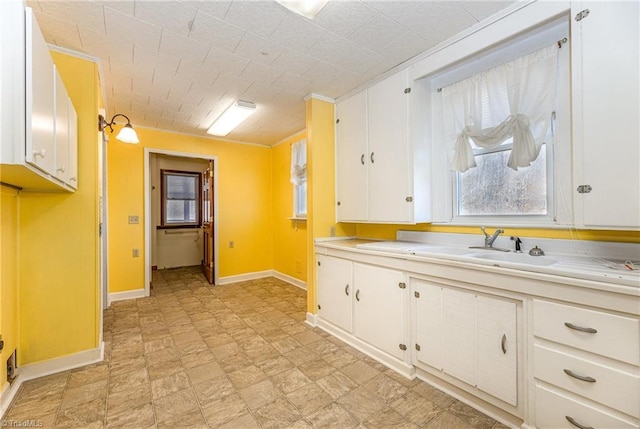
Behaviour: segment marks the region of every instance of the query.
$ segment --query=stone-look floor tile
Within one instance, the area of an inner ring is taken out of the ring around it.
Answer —
[[[63,399],[60,408],[62,410],[74,407],[84,403],[90,402],[97,399],[105,399],[107,395],[107,379],[103,379],[80,387],[67,388],[64,393]]]
[[[408,388],[397,382],[384,374],[379,374],[363,384],[368,389],[386,401],[386,403],[390,403],[401,397],[408,392]]]
[[[173,341],[177,348],[178,348],[182,345],[192,342],[199,342],[203,340],[199,333],[195,330],[191,330],[173,336]]]
[[[180,357],[175,348],[165,348],[167,349],[162,349],[145,355],[146,361],[148,365],[152,365],[165,362],[181,358]]]
[[[188,369],[204,365],[216,361],[216,359],[213,355],[209,350],[204,350],[206,351],[198,352],[186,355],[179,357],[184,367]]]
[[[364,387],[360,387],[356,389],[338,399],[337,402],[352,413],[359,421],[364,421],[370,416],[384,407],[384,400],[379,397]]]
[[[297,408],[284,398],[279,398],[272,402],[256,410],[254,414],[259,423],[261,428],[281,428],[288,427],[293,424],[301,418],[301,415]]]
[[[312,426],[304,420],[300,420],[289,426],[288,425],[287,429],[312,429]]]
[[[104,424],[105,413],[106,409],[106,398],[99,398],[92,401],[83,403],[74,407],[59,411],[56,418],[55,428],[83,428],[98,427],[102,428]]]
[[[288,370],[293,368],[295,366],[289,360],[281,356],[277,356],[262,361],[256,362],[256,366],[261,370],[268,376],[274,376]]]
[[[109,382],[109,393],[114,393],[134,388],[146,383],[149,383],[149,379],[146,367],[138,370],[122,374],[115,377],[110,377]]]
[[[188,369],[187,373],[193,385],[194,384],[208,380],[213,379],[225,374],[224,370],[222,368],[218,362],[212,362],[207,364],[200,366]]]
[[[401,415],[392,409],[386,408],[368,418],[364,423],[367,429],[392,429],[390,428],[399,429],[418,429],[418,426],[408,421]]]
[[[211,348],[209,349],[218,360],[225,360],[238,354],[241,354],[243,350],[241,348],[236,342],[231,342]]]
[[[336,350],[331,352],[323,355],[322,358],[335,368],[341,368],[346,366],[352,364],[357,361],[357,358],[351,354],[341,349]]]
[[[334,399],[336,399],[357,388],[358,384],[338,370],[331,374],[316,381],[316,383]]]
[[[150,402],[152,398],[151,393],[151,388],[149,382],[140,386],[107,395],[107,403],[108,415],[114,414],[118,414],[126,410],[129,410]]]
[[[482,429],[491,429],[496,422],[492,419],[473,408],[459,401],[455,400],[454,403],[447,408],[448,411],[467,423],[471,427]]]
[[[180,346],[177,346],[178,354],[181,356],[202,352],[209,350],[206,344],[203,340],[199,340],[201,341],[187,343]]]
[[[206,422],[203,416],[200,412],[188,413],[172,416],[166,420],[157,424],[154,428],[161,429],[174,429],[178,428],[201,429],[208,429],[209,427]]]
[[[342,368],[341,367],[341,371],[348,377],[358,384],[362,384],[379,374],[381,372],[373,368],[368,364],[362,361],[357,361],[353,363]]]
[[[398,399],[391,404],[391,407],[410,421],[421,427],[425,425],[436,417],[443,409],[427,399],[427,398],[412,391],[410,391],[403,397]]]
[[[292,337],[300,343],[304,345],[306,345],[319,340],[323,338],[322,337],[316,333],[312,331],[305,331],[292,335]],[[285,327],[281,328],[286,331]]]
[[[305,375],[313,381],[317,380],[326,376],[330,374],[335,371],[335,368],[322,359],[315,359],[303,363],[297,366]]]
[[[116,377],[122,374],[142,369],[146,366],[146,360],[143,354],[129,359],[117,360],[118,361],[111,360],[109,363],[109,375],[111,378]]]
[[[286,395],[286,398],[294,405],[298,408],[303,415],[309,415],[332,402],[332,398],[324,390],[314,383],[305,386]]]
[[[157,423],[168,422],[174,422],[183,416],[190,414],[200,414],[200,408],[194,393],[193,393],[191,389],[185,389],[162,397],[158,399],[153,400],[153,404],[156,417]]]
[[[285,338],[273,341],[272,345],[279,353],[283,354],[290,351],[303,346],[302,344],[293,338],[289,337],[285,337]]]
[[[155,423],[155,417],[152,404],[150,402],[128,409],[124,410],[119,413],[111,413],[109,409],[107,417],[107,422],[106,427],[109,428],[145,428],[153,426]]]
[[[239,391],[243,399],[252,410],[256,410],[268,403],[272,402],[282,396],[282,392],[268,379],[240,390]]]
[[[493,429],[509,429],[509,427],[499,422],[496,422],[492,428]]]
[[[248,413],[247,405],[238,394],[232,394],[214,401],[202,407],[202,411],[210,427],[214,428],[230,421],[238,418]]]
[[[144,343],[144,348],[145,354],[152,353],[159,350],[170,348],[175,348],[172,337],[168,336],[157,340],[149,341]]]
[[[217,429],[261,429],[255,418],[250,414],[245,414],[238,417],[228,421],[221,425],[217,426]]]
[[[228,375],[231,381],[236,388],[240,389],[248,386],[253,385],[267,378],[267,375],[254,365],[250,365],[245,367],[229,373]]]
[[[338,428],[345,429],[352,428],[356,428],[359,424],[358,420],[342,406],[334,402],[305,418],[310,423],[313,428],[323,429],[325,428],[329,429]]]
[[[179,359],[175,358],[175,359],[168,360],[163,362],[159,362],[147,365],[148,374],[151,381],[162,378],[175,374],[184,370],[182,363]]]
[[[426,429],[448,429],[452,428],[461,429],[472,429],[473,427],[464,420],[447,410],[442,412],[424,427]]]
[[[58,410],[62,402],[63,392],[62,392],[44,397],[37,396],[31,397],[25,401],[16,401],[12,407],[6,412],[3,418],[5,420],[22,421],[27,420],[31,420],[39,416],[54,413]]]
[[[61,373],[47,376],[34,380],[27,381],[21,388],[17,396],[18,400],[30,399],[37,396],[48,396],[54,394],[62,393],[66,387],[70,373],[68,372]]]
[[[272,380],[279,389],[286,394],[294,391],[312,382],[312,381],[296,368],[292,369],[273,376],[272,375]]]
[[[154,400],[178,391],[189,388],[190,386],[188,375],[183,371],[182,371],[170,376],[154,380],[151,383],[152,396]]]
[[[226,396],[237,393],[236,389],[226,376],[221,376],[214,379],[208,380],[204,382],[198,383],[193,386],[197,396],[202,405],[207,405]]]
[[[403,375],[398,373],[390,369],[388,369],[383,373],[387,376],[406,387],[411,388],[424,383],[424,382],[417,378],[411,379],[408,378]]]
[[[102,363],[103,364],[93,365],[71,372],[67,384],[67,388],[77,387],[89,384],[98,381],[107,379],[109,375],[109,365]]]
[[[455,399],[445,393],[426,383],[421,383],[410,390],[424,397],[438,407],[442,409],[446,408],[453,403]]]

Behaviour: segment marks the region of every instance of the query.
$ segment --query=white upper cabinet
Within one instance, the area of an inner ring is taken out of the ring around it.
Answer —
[[[638,57],[640,50],[640,2],[604,2],[572,2],[572,34],[574,162],[574,194],[576,225],[580,227],[595,228],[640,229],[640,73]]]
[[[77,188],[77,116],[61,78],[55,67],[47,45],[30,8],[25,8],[21,1],[10,0],[3,2],[0,20],[0,130],[0,181],[30,191],[72,191]]]
[[[409,106],[411,95],[408,70],[404,70],[337,104],[336,178],[337,188],[337,220],[341,222],[414,223],[427,221],[430,215],[425,210],[429,184],[414,174],[414,161],[424,158],[419,154],[427,150],[424,144],[413,144],[411,137],[409,119]],[[416,168],[428,169],[426,164]]]

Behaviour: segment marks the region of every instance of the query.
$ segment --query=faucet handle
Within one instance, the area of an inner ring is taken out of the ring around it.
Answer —
[[[488,236],[488,234],[487,234],[485,229],[487,228],[484,226],[480,226],[481,231],[482,231],[485,236]]]

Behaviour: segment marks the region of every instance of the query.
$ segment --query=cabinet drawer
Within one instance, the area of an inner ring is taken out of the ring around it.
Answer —
[[[620,371],[601,364],[580,358],[539,345],[534,345],[535,377],[539,379],[618,410],[632,416],[640,416],[640,376]],[[576,378],[566,373],[565,370],[578,377],[588,377],[587,381]]]
[[[632,364],[640,365],[640,324],[638,319],[615,315],[598,311],[590,310],[563,304],[534,300],[533,305],[534,320],[533,325],[534,335],[553,341]]]
[[[536,386],[536,427],[540,429],[548,428],[561,429],[559,428],[574,429],[580,428],[575,424],[581,425],[586,428],[605,428],[609,429],[626,428],[638,428],[638,425],[613,415],[606,410],[597,408],[586,403],[569,397],[559,392],[553,391],[542,386]],[[576,424],[571,423],[568,419],[572,419]]]

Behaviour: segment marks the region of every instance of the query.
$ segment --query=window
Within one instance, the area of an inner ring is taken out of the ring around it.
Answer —
[[[200,226],[200,221],[201,204],[200,197],[200,173],[196,172],[191,172],[168,170],[161,170],[161,183],[162,193],[161,212],[162,226],[167,227],[179,227]]]
[[[570,177],[569,98],[569,47],[567,43],[568,27],[566,21],[558,22],[460,63],[424,80],[423,84],[431,95],[427,104],[431,115],[431,137],[434,159],[433,178],[444,185],[434,190],[434,201],[442,201],[434,207],[434,221],[447,223],[512,225],[550,224],[558,221],[558,209],[566,220],[568,204],[558,204],[557,196],[567,195],[565,187]]]
[[[306,145],[306,140],[302,140],[291,144],[291,182],[293,185],[293,218],[306,218],[307,214],[307,168]]]

